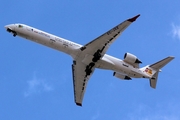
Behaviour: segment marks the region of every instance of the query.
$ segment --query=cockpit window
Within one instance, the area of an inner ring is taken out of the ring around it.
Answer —
[[[18,27],[20,28],[24,27],[23,26],[19,24]]]

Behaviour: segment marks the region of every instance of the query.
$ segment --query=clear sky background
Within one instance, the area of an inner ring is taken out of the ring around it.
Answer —
[[[74,1],[66,0],[30,0],[28,1],[22,0],[1,1],[0,8],[0,33],[1,37],[0,44],[0,119],[3,120],[91,120],[168,120],[180,120],[180,54],[180,0],[168,0],[164,1],[160,0],[153,1],[135,0],[129,1],[105,0],[78,0]],[[66,54],[18,37],[14,37],[5,30],[4,26],[13,23],[23,23],[67,39],[83,45],[87,43],[123,21],[138,14],[142,15],[123,32],[121,36],[113,43],[107,53],[118,58],[123,59],[124,53],[129,52],[137,56],[143,63],[141,67],[158,61],[168,56],[175,56],[175,59],[162,69],[158,80],[157,89],[149,88],[149,79],[134,79],[131,81],[124,81],[113,77],[113,71],[108,71],[96,69],[96,70],[89,81],[83,101],[83,107],[79,107],[75,105],[74,100],[71,64],[72,64],[72,58]]]

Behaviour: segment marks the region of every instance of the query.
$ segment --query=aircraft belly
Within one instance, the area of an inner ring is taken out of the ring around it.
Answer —
[[[96,67],[100,69],[103,69],[114,70],[114,66],[115,67],[113,62],[103,57],[103,58],[98,61]]]

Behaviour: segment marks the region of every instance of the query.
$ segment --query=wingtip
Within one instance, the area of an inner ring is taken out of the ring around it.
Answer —
[[[173,59],[176,57],[173,56],[169,56]]]
[[[127,21],[132,22],[136,21],[136,19],[141,15],[139,14],[134,17],[127,20]]]
[[[82,104],[80,103],[76,103],[77,106],[81,106],[82,108]]]
[[[176,57],[173,56],[169,56],[168,55],[167,60],[168,58],[172,60]]]

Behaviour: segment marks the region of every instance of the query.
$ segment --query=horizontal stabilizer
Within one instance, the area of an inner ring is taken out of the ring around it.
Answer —
[[[171,56],[168,57],[155,63],[149,66],[150,67],[157,70],[161,69],[163,67],[172,60],[175,58]]]

